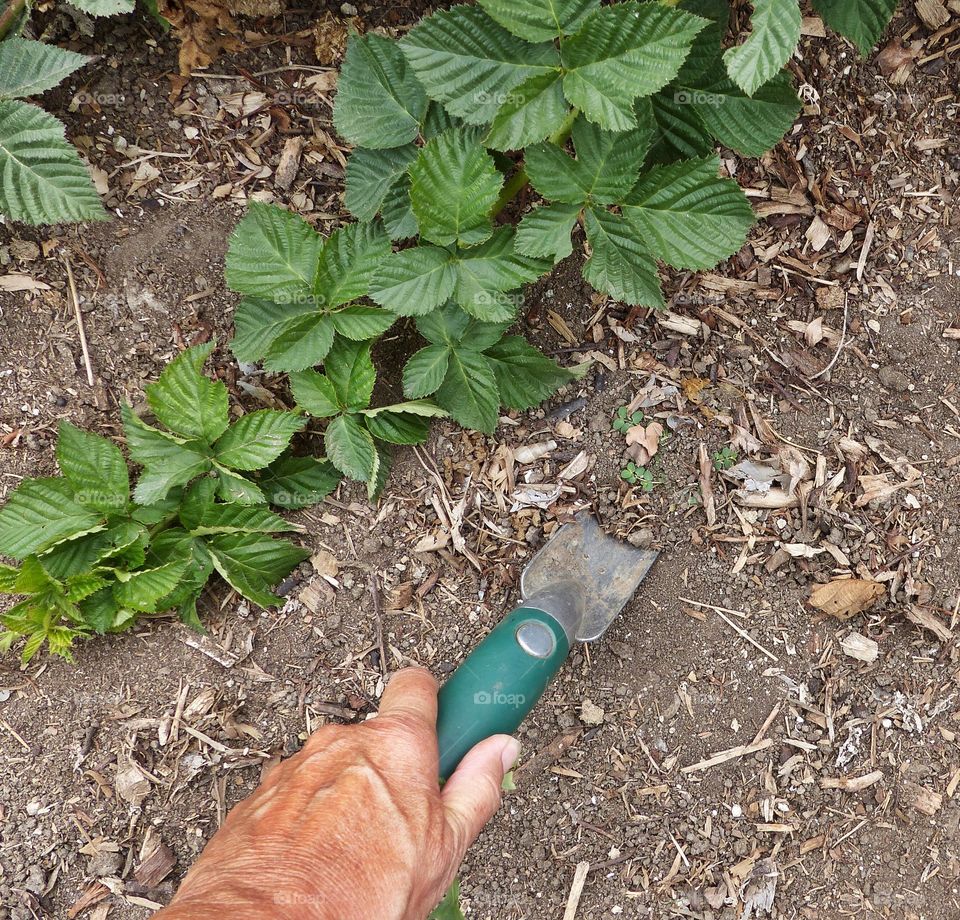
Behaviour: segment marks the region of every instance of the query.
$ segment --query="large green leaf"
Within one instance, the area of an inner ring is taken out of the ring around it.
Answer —
[[[579,32],[563,43],[561,54],[566,71],[563,87],[567,99],[582,110],[587,118],[608,130],[623,131],[637,125],[632,105],[636,98],[656,92],[675,77],[686,57],[695,36],[707,23],[703,19],[660,3],[642,3],[629,1],[599,9],[585,19]]]
[[[278,304],[268,299],[244,297],[237,306],[234,312],[235,334],[229,345],[239,362],[254,363],[261,360],[274,340],[293,320],[315,311],[313,303],[289,304]]]
[[[562,88],[561,75],[558,70],[532,76],[506,94],[504,101],[497,113],[484,140],[485,145],[494,149],[504,151],[519,149],[552,135],[560,128],[569,110]]]
[[[423,238],[439,245],[457,244],[467,246],[474,245],[488,238],[492,231],[490,216],[504,180],[492,158],[475,139],[475,132],[453,129],[429,141],[422,149],[410,168],[411,184],[411,204]]]
[[[677,84],[685,85],[685,81],[693,80],[720,61],[722,42],[725,36],[730,17],[730,8],[727,0],[680,0],[677,6],[682,9],[706,19],[708,24],[697,34],[689,53],[676,79]]]
[[[306,370],[289,375],[291,391],[298,406],[313,416],[319,418],[326,418],[339,414],[342,410],[333,384],[328,377],[313,370]]]
[[[285,455],[275,461],[266,471],[258,482],[271,505],[290,510],[307,507],[318,503],[335,489],[342,478],[340,473],[328,459],[309,456],[297,456]]]
[[[465,427],[479,430],[489,434],[496,429],[500,397],[495,376],[489,363],[482,353],[467,349],[451,349],[447,373],[436,394],[436,400],[457,421]]]
[[[746,95],[731,81],[724,76],[713,75],[702,88],[689,90],[691,106],[708,130],[722,143],[748,156],[761,156],[769,149],[777,144],[792,125],[800,109],[800,102],[792,86],[789,74],[783,70],[756,91],[752,97]]]
[[[298,413],[264,409],[248,413],[233,423],[213,447],[213,455],[219,464],[234,470],[254,470],[263,468],[279,457],[286,449],[293,435],[304,427],[306,419]]]
[[[797,0],[752,0],[751,33],[743,43],[726,51],[723,58],[728,75],[747,95],[751,95],[783,68],[795,49],[800,38],[801,16]]]
[[[135,0],[70,0],[70,4],[90,15],[97,17],[104,17],[132,13],[135,8]]]
[[[515,249],[513,227],[499,227],[491,238],[481,245],[460,251],[456,260],[457,276],[452,298],[469,314],[484,321],[512,320],[523,295],[507,294],[528,282],[535,280],[550,270],[552,263],[548,260],[524,255]]]
[[[12,36],[0,42],[0,99],[20,98],[40,94],[54,87],[72,73],[89,62],[92,58],[56,46]]]
[[[423,88],[409,67],[396,41],[374,34],[362,36],[353,33],[348,40],[347,50],[339,78],[333,116],[336,130],[351,143],[373,148],[391,148],[413,141],[418,135],[420,122],[426,112],[427,100]]]
[[[403,375],[403,393],[411,398],[421,398],[434,393],[442,383],[448,368],[450,351],[448,346],[432,344],[418,351],[411,356],[404,368]]]
[[[447,250],[431,245],[423,245],[393,253],[383,260],[371,287],[371,296],[375,301],[398,315],[416,316],[426,314],[447,301],[452,293],[457,277],[456,267]]]
[[[325,241],[319,259],[314,285],[317,303],[330,310],[366,295],[371,281],[382,259],[390,253],[390,241],[379,222],[349,224],[333,232]]]
[[[373,470],[370,477],[367,481],[367,492],[368,500],[373,501],[379,497],[386,484],[392,463],[392,456],[386,444],[376,444],[376,457]]]
[[[716,145],[692,103],[693,91],[669,88],[646,99],[638,100],[636,110],[640,124],[648,124],[652,127],[654,139],[648,158],[654,163],[671,163],[677,159],[702,156],[713,151]]]
[[[533,347],[522,336],[507,336],[486,351],[485,355],[495,375],[502,403],[512,408],[522,410],[537,405],[573,378],[573,374]]]
[[[114,597],[119,606],[143,612],[156,612],[160,609],[157,602],[176,588],[189,565],[189,560],[177,560],[158,567],[137,572],[121,579],[114,588]]]
[[[213,466],[217,476],[217,495],[225,502],[246,505],[259,505],[266,503],[266,498],[259,485],[239,473],[224,466],[214,461]]]
[[[221,435],[228,425],[229,415],[227,387],[221,382],[211,380],[202,373],[203,365],[216,344],[211,342],[186,349],[165,367],[157,381],[144,387],[147,400],[157,419],[169,429],[187,438],[212,442]]]
[[[269,591],[270,587],[278,583],[290,573],[294,567],[310,555],[308,550],[285,541],[258,534],[244,535],[219,535],[206,543],[217,572],[239,593],[253,602],[265,607],[276,605],[280,600]]]
[[[515,245],[517,251],[532,257],[548,258],[555,262],[561,261],[572,253],[571,233],[576,223],[581,208],[579,204],[571,204],[560,202],[534,208],[523,216],[517,230]]]
[[[24,480],[9,497],[0,512],[0,553],[16,559],[22,559],[32,554],[41,552],[59,542],[101,529],[103,525],[102,515],[75,501],[73,488],[65,478],[43,478]]]
[[[380,211],[391,188],[398,179],[405,174],[410,164],[416,157],[418,149],[413,143],[397,147],[384,149],[357,148],[350,154],[346,170],[344,203],[350,212],[360,220],[369,221]]]
[[[418,229],[410,198],[410,176],[406,173],[396,178],[384,198],[381,210],[384,226],[392,240],[406,239],[417,235]]]
[[[264,368],[275,371],[296,371],[319,364],[325,358],[334,342],[336,327],[332,314],[313,312],[289,320],[272,339],[263,359]]]
[[[248,212],[231,235],[226,260],[225,277],[230,288],[241,293],[282,303],[313,304],[313,282],[320,253],[323,247],[323,238],[301,217],[282,208],[254,201],[249,206]]]
[[[851,40],[858,48],[866,56],[877,43],[890,20],[897,6],[897,0],[813,0],[813,6],[821,15],[828,26]]]
[[[223,533],[260,533],[288,532],[297,530],[278,515],[261,506],[246,506],[238,504],[215,504],[206,509],[201,519],[190,531],[193,536],[204,536]]]
[[[432,344],[454,346],[459,344],[464,334],[471,324],[473,320],[451,301],[441,308],[415,320],[417,329],[424,338]]]
[[[326,453],[336,468],[349,477],[364,482],[370,479],[376,463],[376,451],[372,436],[355,415],[342,415],[335,418],[327,427],[324,437]]]
[[[519,37],[531,42],[551,41],[559,36],[570,34],[577,29],[585,17],[599,5],[598,0],[479,0],[480,6],[503,27]]]
[[[59,426],[56,453],[61,472],[74,489],[76,503],[104,512],[121,510],[129,499],[129,479],[126,463],[120,450],[112,441],[92,433],[84,431],[63,420]]]
[[[656,167],[643,176],[622,205],[622,213],[636,228],[646,248],[657,258],[677,268],[697,269],[711,267],[736,252],[743,244],[755,218],[750,203],[737,183],[731,179],[718,177],[719,157],[710,156],[700,159],[680,161],[669,166]]]
[[[547,143],[534,146],[526,150],[526,169],[535,188],[545,198],[571,204],[578,204],[591,200],[603,203],[615,202],[628,192],[636,180],[651,142],[653,127],[648,123],[620,132],[605,131],[580,116],[573,126],[572,136],[577,156],[573,161],[555,145]]]
[[[357,342],[338,338],[324,364],[326,375],[332,383],[338,404],[343,407],[354,410],[365,408],[369,403],[376,380],[376,373],[371,357],[371,342]]]
[[[346,307],[331,314],[331,318],[336,331],[341,335],[356,341],[363,341],[380,336],[392,326],[396,319],[395,314],[379,308],[359,304]]]
[[[54,117],[36,106],[15,100],[0,101],[0,212],[18,221],[30,224],[106,219],[106,215],[86,168],[75,148],[64,139],[64,125]]]
[[[528,44],[502,28],[479,7],[460,5],[434,14],[421,21],[400,43],[404,53],[431,98],[443,104],[449,113],[476,125],[490,122],[510,91],[528,78],[558,68],[558,55],[552,44]]]
[[[597,209],[587,209],[584,214],[586,235],[592,250],[590,257],[583,266],[583,276],[593,287],[629,304],[662,307],[665,303],[660,289],[655,260],[639,239],[637,231],[623,216]]]
[[[424,442],[429,434],[431,419],[423,416],[404,412],[384,412],[371,417],[366,417],[366,425],[371,434],[378,440],[401,445],[416,444]]]

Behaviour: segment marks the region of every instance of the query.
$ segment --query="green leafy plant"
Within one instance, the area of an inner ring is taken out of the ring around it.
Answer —
[[[628,407],[625,405],[618,408],[612,424],[614,429],[620,433],[625,435],[631,428],[641,423],[644,419],[644,413],[639,410],[628,414]]]
[[[730,446],[726,446],[712,453],[712,461],[714,469],[720,471],[730,469],[738,461],[738,452]]]
[[[351,36],[338,84],[333,123],[354,146],[347,168],[344,203],[357,220],[324,238],[300,218],[278,207],[254,203],[230,240],[226,277],[231,288],[245,295],[236,312],[235,354],[273,371],[302,372],[350,350],[339,342],[361,343],[383,335],[398,317],[411,317],[427,344],[411,357],[403,373],[404,396],[413,401],[429,397],[460,424],[488,432],[495,428],[500,405],[526,409],[572,378],[569,373],[506,330],[518,317],[522,288],[579,248],[587,249],[582,275],[598,290],[629,304],[663,307],[658,265],[686,269],[708,268],[740,249],[754,220],[749,202],[734,180],[720,175],[717,143],[748,156],[759,156],[783,137],[800,109],[786,64],[799,39],[800,15],[797,0],[756,0],[749,37],[724,50],[729,9],[725,0],[599,4],[599,0],[482,0],[429,15],[399,42],[375,33]],[[341,401],[327,429],[328,453],[342,471],[372,487],[383,468],[375,442],[386,440],[362,413]],[[894,7],[886,0],[857,0],[849,4],[818,0],[818,9],[860,44],[875,41]],[[514,200],[529,187],[533,205],[517,215]],[[427,421],[421,421],[415,436],[425,436]]]
[[[653,473],[647,468],[629,461],[621,471],[620,475],[622,479],[631,485],[638,486],[645,492],[649,493],[653,491],[656,483]]]
[[[27,638],[22,654],[26,662],[47,642],[51,652],[69,658],[76,638],[128,629],[139,617],[176,608],[183,622],[200,629],[196,603],[209,577],[216,571],[240,594],[263,607],[278,602],[270,590],[310,553],[302,548],[270,535],[297,530],[268,507],[296,508],[317,502],[335,488],[341,476],[327,460],[293,457],[287,450],[291,438],[307,421],[300,413],[269,410],[251,412],[231,421],[225,384],[205,377],[200,370],[213,345],[189,348],[165,368],[156,382],[146,387],[147,400],[159,427],[146,424],[127,404],[121,408],[129,457],[143,468],[132,492],[126,460],[116,443],[63,422],[60,427],[56,455],[62,476],[23,480],[0,511],[0,553],[21,561],[20,567],[0,566],[0,592],[26,597],[1,615],[0,647],[7,649],[20,637]]]

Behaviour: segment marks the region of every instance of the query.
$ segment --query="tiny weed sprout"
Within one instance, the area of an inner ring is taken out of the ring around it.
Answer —
[[[625,435],[631,428],[643,422],[644,418],[643,412],[638,410],[633,413],[628,415],[628,406],[622,406],[617,409],[613,422],[613,428],[618,432]]]
[[[726,446],[712,453],[713,468],[719,471],[727,470],[734,466],[738,459],[738,452],[732,447]]]
[[[176,609],[184,623],[200,630],[196,603],[209,577],[216,572],[241,595],[264,607],[280,601],[271,591],[310,552],[273,535],[297,530],[269,507],[298,508],[318,502],[335,488],[341,476],[327,459],[293,457],[287,450],[291,438],[308,420],[300,413],[260,409],[230,422],[226,385],[203,376],[200,369],[213,347],[210,343],[183,351],[145,391],[157,427],[146,423],[125,404],[121,410],[129,457],[143,468],[132,493],[126,458],[112,441],[62,422],[56,452],[62,476],[23,480],[0,512],[0,553],[20,561],[19,567],[0,565],[0,592],[25,597],[1,616],[0,648],[7,649],[19,638],[26,638],[21,657],[27,663],[46,641],[50,652],[71,659],[71,646],[77,638],[129,629],[139,617]]]
[[[654,490],[655,482],[652,471],[643,466],[635,464],[633,461],[629,461],[626,466],[622,469],[620,475],[622,479],[631,485],[638,486],[645,492],[649,493]]]

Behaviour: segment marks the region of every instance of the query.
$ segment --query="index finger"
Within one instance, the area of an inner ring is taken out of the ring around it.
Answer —
[[[436,680],[427,669],[416,667],[409,667],[396,672],[390,679],[381,698],[378,717],[391,716],[401,716],[406,719],[421,724],[431,732],[436,732],[438,686]]]

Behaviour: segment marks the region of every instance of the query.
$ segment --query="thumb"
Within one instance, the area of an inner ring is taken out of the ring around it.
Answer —
[[[504,776],[514,765],[520,753],[520,743],[510,735],[493,735],[474,746],[467,754],[443,788],[441,798],[447,814],[447,822],[453,835],[458,864],[487,822],[497,811],[501,798],[501,787]]]

